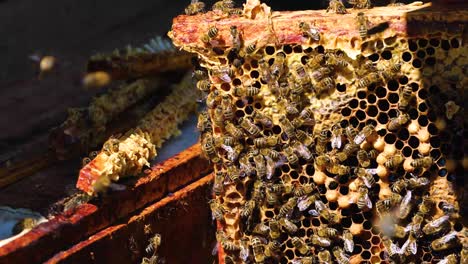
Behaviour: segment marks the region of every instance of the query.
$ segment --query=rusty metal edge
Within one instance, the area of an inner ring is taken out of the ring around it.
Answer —
[[[211,252],[211,246],[214,242],[214,234],[215,225],[209,225],[207,221],[210,217],[210,210],[206,200],[209,196],[210,184],[213,179],[213,174],[209,174],[199,180],[147,207],[140,213],[127,219],[125,223],[109,227],[63,251],[58,253],[44,263],[50,264],[59,263],[100,263],[104,258],[106,262],[118,261],[127,263],[140,260],[149,236],[158,233],[162,236],[162,246],[166,246],[159,253],[166,257],[166,261],[173,260],[185,257],[174,256],[174,252],[183,252],[186,256],[190,254],[192,263],[204,263],[207,257]],[[115,252],[123,243],[133,243],[128,241],[133,238],[135,248],[131,248],[125,252]],[[211,242],[199,243],[203,241],[189,241],[181,242],[184,236],[201,235],[200,240],[209,240]],[[143,230],[153,223],[154,230],[149,234]],[[188,234],[181,229],[180,223],[191,228]],[[181,210],[173,215],[164,215],[169,210]],[[195,202],[184,206],[184,201],[187,197]],[[175,231],[179,237],[170,237],[170,233]],[[197,224],[202,224],[205,228],[196,228]],[[194,254],[198,257],[193,258]]]
[[[112,193],[104,197],[98,205],[88,204],[83,204],[74,209],[56,216],[48,222],[41,224],[21,237],[7,244],[0,248],[0,263],[32,263],[40,262],[60,250],[75,243],[86,236],[92,235],[113,223],[119,218],[123,218],[135,211],[141,209],[147,204],[157,200],[185,185],[211,172],[212,168],[206,160],[200,156],[201,150],[200,144],[196,144],[169,159],[151,167],[151,171],[146,176],[140,177],[134,186],[129,187],[124,191]]]

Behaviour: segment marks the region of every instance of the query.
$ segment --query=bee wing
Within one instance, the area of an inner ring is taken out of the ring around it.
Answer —
[[[354,250],[354,244],[353,240],[347,239],[344,242],[344,248],[346,252],[352,253]]]
[[[372,175],[376,175],[377,173],[377,168],[367,168],[369,169],[365,169],[367,173],[371,174]]]
[[[364,198],[366,202],[366,205],[368,209],[372,209],[372,202],[369,197],[367,193],[366,195],[365,193]]]
[[[214,242],[214,245],[211,252],[212,256],[216,256],[218,253],[219,246],[218,242]]]
[[[298,203],[297,202],[297,206],[299,210],[300,211],[305,211],[310,205],[309,201],[308,203],[308,197],[306,196],[302,196],[304,197],[300,197]]]
[[[249,247],[247,246],[248,247],[244,246],[241,246],[241,249],[239,254],[241,259],[245,262],[246,262],[249,257],[250,253],[249,251]]]
[[[308,211],[309,214],[313,216],[318,217],[320,215],[318,211],[314,209],[312,209]]]
[[[365,137],[363,134],[358,134],[354,139],[354,143],[359,145],[364,141]]]
[[[370,182],[367,177],[360,177],[363,179],[364,183],[365,184],[367,188],[372,188],[372,184]]]
[[[400,250],[400,254],[406,253],[410,253],[414,255],[417,253],[417,247],[416,240],[411,234],[408,239],[403,245]]]
[[[342,143],[341,136],[333,136],[331,140],[331,144],[332,148],[336,149],[340,149],[342,145]]]

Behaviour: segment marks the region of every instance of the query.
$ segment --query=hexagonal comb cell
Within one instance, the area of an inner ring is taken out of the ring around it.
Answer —
[[[460,223],[458,188],[462,168],[463,100],[462,91],[467,82],[466,76],[467,47],[463,40],[463,31],[459,24],[466,24],[467,11],[436,11],[428,5],[414,5],[383,7],[361,10],[347,10],[347,14],[334,14],[323,11],[273,12],[264,4],[248,1],[240,15],[231,15],[219,10],[203,14],[176,17],[170,34],[176,46],[199,55],[196,76],[207,107],[200,115],[201,142],[205,155],[215,165],[216,177],[214,184],[216,207],[213,212],[219,221],[221,234],[217,238],[226,260],[239,263],[313,263],[317,261],[345,263],[373,262],[396,262],[458,260],[467,256],[461,242],[464,228]],[[426,20],[439,25],[429,31]]]

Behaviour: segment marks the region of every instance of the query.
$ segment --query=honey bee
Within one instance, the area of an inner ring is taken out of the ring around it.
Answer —
[[[253,237],[251,240],[251,242],[253,253],[255,260],[256,263],[263,263],[266,257],[264,253],[264,246],[259,237]]]
[[[332,91],[335,86],[335,80],[330,77],[326,77],[317,83],[315,87],[317,94],[321,95],[322,94],[327,92]]]
[[[322,130],[318,136],[317,139],[316,147],[315,149],[318,154],[323,154],[326,150],[326,146],[328,142],[328,131],[326,130]]]
[[[261,123],[263,126],[268,128],[273,126],[273,123],[271,119],[265,115],[261,113],[258,111],[254,111],[253,116],[252,116],[255,122]]]
[[[299,184],[294,186],[293,191],[293,195],[297,197],[308,195],[313,192],[314,188],[315,188],[315,184],[311,183],[306,183],[308,184]]]
[[[211,83],[209,80],[205,79],[201,80],[199,80],[196,85],[196,86],[200,91],[208,93],[209,91],[210,93]]]
[[[400,193],[403,189],[407,188],[408,184],[408,181],[404,179],[399,179],[392,184],[391,189],[392,191],[396,193]]]
[[[445,105],[445,113],[448,120],[452,120],[453,116],[461,109],[461,107],[457,105],[454,101],[448,101]]]
[[[239,52],[239,55],[242,57],[244,57],[248,55],[254,54],[256,51],[257,50],[256,41],[254,42],[249,44],[245,46],[245,48]]]
[[[265,248],[265,255],[268,257],[272,257],[274,256],[280,251],[281,247],[281,243],[275,240],[273,240],[268,243]]]
[[[326,57],[326,65],[327,65],[340,68],[346,68],[349,64],[344,58],[344,53],[335,53],[329,52],[325,55]]]
[[[271,239],[276,239],[280,237],[281,233],[280,226],[279,222],[275,219],[270,219],[269,224],[269,234]]]
[[[230,162],[228,163],[227,164],[227,174],[230,180],[230,181],[234,183],[238,181],[241,174],[240,170],[235,165]]]
[[[337,175],[343,175],[350,174],[351,170],[351,167],[339,164],[332,164],[328,166],[327,165],[326,169],[329,173]]]
[[[272,135],[274,136],[255,138],[254,141],[254,145],[258,148],[274,147],[275,146],[279,143],[279,137],[275,135]]]
[[[265,160],[263,156],[263,155],[260,154],[253,157],[255,158],[253,158],[256,168],[257,176],[260,177],[264,177],[266,174],[266,169]]]
[[[388,168],[389,169],[394,169],[400,166],[404,160],[403,156],[399,155],[401,154],[396,154],[384,163],[384,166]]]
[[[157,234],[155,235],[149,239],[149,244],[145,249],[146,252],[149,253],[153,252],[157,252],[158,249],[161,244],[161,235],[159,234]]]
[[[210,200],[209,205],[210,203],[210,208],[212,212],[212,217],[213,221],[215,219],[218,221],[223,221],[224,217],[225,210],[224,206],[217,201],[213,199],[214,200]]]
[[[299,25],[299,27],[303,35],[314,41],[320,41],[320,33],[319,29],[315,27],[311,27],[308,23],[304,22],[300,22]]]
[[[342,141],[343,129],[338,125],[340,124],[335,124],[332,128],[331,130],[332,134],[331,140],[331,147],[334,149],[340,149],[342,145]]]
[[[299,111],[297,107],[297,104],[296,104],[292,102],[288,103],[287,103],[285,108],[286,110],[286,114],[290,116],[295,116],[299,114]]]
[[[224,190],[224,181],[226,177],[225,173],[224,173],[221,171],[217,171],[215,174],[214,182],[213,186],[213,190],[214,194],[218,196],[222,194]]]
[[[310,252],[311,254],[311,249],[301,238],[297,237],[293,237],[291,240],[292,243],[295,248],[296,249],[303,255],[308,255]]]
[[[400,115],[396,117],[391,119],[387,125],[387,129],[390,131],[395,131],[397,130],[407,123],[410,119],[409,115],[405,113],[406,114],[400,114]]]
[[[418,214],[422,215],[423,216],[427,215],[431,210],[433,205],[433,201],[430,197],[426,196],[424,196],[421,203],[419,204],[418,209]]]
[[[262,59],[258,60],[259,69],[262,77],[262,80],[269,84],[272,80],[272,77],[269,64],[268,63],[263,57]]]
[[[401,111],[405,111],[407,108],[411,99],[412,95],[412,87],[408,85],[406,85],[402,90],[400,94],[400,100],[398,104],[398,109]]]
[[[260,130],[249,118],[242,117],[240,118],[239,119],[239,123],[241,127],[251,135],[256,137],[257,136],[259,135],[261,131]]]
[[[217,90],[213,90],[215,91],[210,92],[206,98],[206,104],[209,109],[214,109],[219,100],[219,94]]]
[[[240,250],[240,247],[228,237],[224,231],[220,230],[219,229],[216,233],[216,237],[218,242],[220,243],[221,247],[225,250],[231,251],[235,251]]]
[[[328,264],[332,264],[331,256],[330,251],[326,250],[322,251],[321,250],[318,254],[318,258],[320,263]]]
[[[82,159],[82,167],[86,166],[86,165],[92,161],[89,157],[86,157]]]
[[[395,245],[389,237],[385,236],[382,237],[382,242],[385,247],[390,258],[401,255],[400,254],[401,250],[396,244]]]
[[[221,104],[223,108],[223,114],[224,118],[230,120],[234,118],[234,108],[231,102],[231,97],[230,99],[229,95],[223,95],[221,102]]]
[[[416,159],[412,161],[411,161],[410,165],[414,168],[427,168],[431,166],[434,162],[433,158],[431,157],[424,157],[422,158]]]
[[[17,234],[21,233],[22,231],[31,229],[38,225],[38,220],[30,217],[25,217],[17,222],[13,227],[12,229],[12,233],[16,235]]]
[[[268,205],[273,206],[279,203],[279,195],[275,192],[272,191],[271,188],[266,188],[266,200]]]
[[[344,250],[349,253],[352,253],[354,250],[354,244],[353,237],[352,233],[348,230],[344,230],[342,236],[342,237],[344,244]]]
[[[202,148],[203,152],[207,158],[216,163],[219,161],[219,157],[218,157],[216,152],[214,143],[212,135],[206,134],[202,141]]]
[[[249,160],[248,156],[244,155],[239,158],[239,166],[242,171],[247,175],[253,175],[255,171],[255,170],[254,166],[252,166]]]
[[[229,10],[230,9],[234,7],[234,1],[232,0],[220,0],[222,1],[218,1],[213,4],[212,9],[213,11],[218,10],[222,11],[223,12],[227,13]]]
[[[283,147],[284,153],[285,151],[286,158],[291,165],[296,165],[299,161],[299,159],[297,155],[295,154],[293,149],[287,144],[286,143]]]
[[[413,232],[410,232],[410,233],[407,240],[406,241],[402,246],[401,249],[401,253],[403,253],[406,255],[415,255],[417,252],[417,241],[414,235],[413,236]]]
[[[236,86],[233,90],[234,95],[239,96],[255,96],[259,94],[260,90],[259,88],[252,86],[246,86],[248,87],[240,86]]]
[[[445,212],[447,214],[451,214],[456,212],[459,211],[459,207],[458,209],[454,204],[452,204],[446,201],[441,201],[439,204],[439,205],[443,212]]]
[[[353,8],[362,9],[367,9],[372,8],[371,0],[351,0],[347,2],[353,5]]]
[[[280,77],[284,72],[284,64],[286,56],[284,53],[281,52],[276,54],[275,59],[270,71],[272,76],[274,80],[278,80]]]
[[[436,263],[439,264],[455,264],[460,263],[464,264],[467,262],[465,261],[464,263],[463,259],[460,260],[460,262],[458,262],[457,255],[455,254],[450,254],[438,262]],[[461,257],[462,258],[462,255]]]
[[[385,69],[380,71],[381,78],[387,81],[392,79],[396,77],[400,74],[401,68],[401,63],[390,63],[390,65],[388,67],[389,70]]]
[[[103,145],[103,149],[102,147],[103,152],[107,154],[107,155],[111,155],[113,153],[118,153],[119,151],[119,146],[120,142],[118,139],[114,138],[110,138],[110,139],[106,141]]]
[[[369,151],[368,154],[368,158],[371,159],[375,160],[379,153],[376,149],[373,149]]]
[[[376,206],[377,210],[380,215],[383,215],[384,212],[388,212],[390,209],[391,208],[400,202],[402,198],[401,195],[400,195],[393,193],[392,193],[390,197],[384,200],[380,200],[376,202]]]
[[[322,66],[326,58],[324,54],[317,54],[313,56],[307,61],[307,64],[306,64],[309,69],[312,70],[312,71],[317,69]]]
[[[358,161],[361,166],[361,167],[365,168],[370,166],[370,160],[367,152],[366,151],[361,149],[361,150],[358,151],[356,156]]]
[[[436,251],[440,251],[452,248],[458,245],[458,240],[457,233],[456,231],[452,231],[444,236],[435,240],[431,243],[431,247]]]
[[[371,124],[370,124],[368,125],[367,125],[358,133],[354,139],[354,143],[359,145],[360,144],[371,135],[375,131],[375,127]]]
[[[413,217],[410,225],[410,229],[417,237],[421,237],[422,233],[421,228],[422,222],[423,224],[424,219],[423,215],[419,212],[417,212]]]
[[[311,72],[311,76],[315,81],[319,81],[323,79],[329,75],[332,74],[333,70],[333,68],[331,67],[320,67]]]
[[[225,120],[223,108],[221,105],[218,105],[215,109],[213,114],[213,118],[214,124],[218,127],[222,127],[224,124]]]
[[[232,41],[233,49],[234,49],[238,52],[240,51],[242,43],[241,42],[240,35],[238,30],[236,26],[235,27],[234,25],[230,27],[231,41]]]
[[[240,211],[240,215],[242,218],[246,218],[250,216],[255,208],[255,202],[254,200],[250,200],[246,202],[245,203],[242,207]]]
[[[331,11],[337,14],[344,14],[348,13],[344,5],[341,1],[342,0],[330,0],[329,3],[328,7],[326,11],[327,12]]]
[[[194,15],[199,13],[204,12],[205,5],[204,3],[197,0],[191,0],[191,3],[185,9],[185,14],[188,15]]]
[[[206,111],[204,112],[200,112],[198,116],[198,120],[197,125],[198,130],[202,133],[209,131],[211,128],[211,121],[210,121],[208,113]]]
[[[232,80],[231,78],[234,74],[233,68],[232,70],[231,67],[227,66],[220,66],[215,68],[214,68],[211,73],[213,76],[219,79],[224,82],[231,82]]]
[[[423,232],[427,235],[432,235],[440,232],[450,227],[449,218],[451,218],[447,215],[444,215],[427,223],[422,229]]]
[[[412,206],[411,200],[412,198],[412,191],[408,190],[407,191],[405,195],[402,199],[399,209],[398,213],[398,217],[401,219],[405,219],[409,214],[411,212]]]
[[[333,254],[335,257],[338,263],[339,264],[348,264],[350,263],[349,258],[350,257],[346,255],[341,247],[335,246],[333,249]]]
[[[380,81],[380,77],[378,73],[374,72],[371,72],[359,79],[358,80],[357,87],[360,88],[364,88],[374,83],[376,83]]]
[[[365,184],[367,188],[372,188],[375,184],[376,183],[374,177],[368,172],[363,168],[359,168],[359,167],[355,169],[355,174],[362,179]]]
[[[310,90],[311,84],[310,78],[304,67],[300,62],[296,61],[293,61],[289,67],[292,69],[292,74],[288,74],[288,80],[290,85],[290,89],[291,93],[299,95],[303,93],[305,88]]]
[[[240,250],[239,255],[240,257],[244,262],[247,261],[250,255],[249,243],[249,239],[244,237],[243,236],[240,240]]]
[[[227,133],[237,140],[238,140],[244,136],[244,134],[242,130],[234,125],[234,124],[228,121],[226,122],[225,123],[225,128]]]
[[[460,253],[460,263],[464,264],[467,263],[468,263],[468,246],[465,244],[464,244],[462,249]]]
[[[307,147],[309,148],[310,147],[314,144],[314,141],[312,137],[311,137],[305,132],[301,130],[297,130],[295,135],[298,140]]]
[[[299,142],[295,142],[294,144],[294,148],[297,154],[303,158],[308,161],[312,160],[313,156],[311,151],[303,144]]]
[[[331,163],[331,159],[326,155],[320,155],[316,157],[315,162],[316,166],[321,167],[327,166]]]
[[[298,227],[292,222],[288,219],[283,217],[284,218],[280,218],[279,222],[282,228],[283,228],[290,234],[294,234],[298,229]]]
[[[316,195],[311,195],[307,196],[304,196],[299,198],[298,201],[297,206],[299,210],[300,211],[304,211],[308,209],[312,204],[315,204],[315,201],[320,198]]]
[[[422,177],[418,178],[411,178],[408,180],[407,181],[407,185],[409,189],[414,189],[422,187],[428,186],[430,182],[428,178]]]
[[[357,201],[357,205],[360,210],[368,210],[372,209],[372,202],[370,199],[368,195],[368,189],[364,186],[360,186],[359,189],[359,197]]]
[[[364,14],[363,12],[359,12],[356,17],[356,19],[358,27],[359,34],[361,38],[361,39],[365,39],[368,35],[368,20]],[[367,86],[366,84],[365,86]]]
[[[279,211],[278,217],[286,217],[290,215],[296,206],[298,201],[298,198],[296,197],[290,197],[287,202],[282,205]]]
[[[338,231],[337,229],[325,226],[320,226],[317,230],[317,234],[322,237],[334,238],[337,237],[338,233]]]
[[[269,226],[263,223],[258,223],[254,228],[252,232],[252,233],[257,234],[261,236],[267,236],[269,233]]]
[[[320,199],[316,199],[315,202],[315,206],[317,213],[325,219],[327,219],[331,218],[330,215],[331,213],[326,205]]]
[[[207,33],[206,33],[199,39],[203,42],[207,44],[218,35],[218,28],[217,28],[214,26],[213,26],[208,29]]]
[[[264,183],[260,180],[256,180],[253,187],[252,196],[252,200],[253,200],[259,205],[263,202],[264,196]]]
[[[319,235],[314,234],[311,238],[311,243],[315,245],[317,245],[321,247],[328,247],[330,246],[332,241],[328,238],[317,236]]]

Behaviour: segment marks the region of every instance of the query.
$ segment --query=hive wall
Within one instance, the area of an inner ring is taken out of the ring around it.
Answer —
[[[227,258],[237,263],[311,263],[319,258],[318,252],[329,251],[331,259],[340,263],[385,262],[438,261],[453,253],[458,260],[461,246],[459,241],[448,249],[440,250],[430,243],[454,231],[460,236],[463,226],[460,221],[458,195],[454,180],[462,175],[463,139],[463,87],[467,84],[466,71],[468,49],[460,32],[439,31],[426,35],[410,36],[391,27],[386,31],[360,39],[355,30],[342,38],[322,30],[320,42],[302,37],[287,41],[277,25],[275,34],[286,43],[260,45],[251,55],[239,56],[231,49],[229,31],[219,29],[218,37],[207,44],[200,44],[190,33],[183,37],[175,20],[172,34],[175,44],[200,54],[202,65],[206,68],[211,86],[206,98],[209,122],[200,119],[201,141],[207,157],[213,162],[217,176],[214,183],[215,201],[212,205],[213,214],[222,224],[222,231],[216,235]],[[416,221],[422,215],[421,228],[442,215],[449,215],[448,226],[430,235],[417,228]],[[382,223],[389,215],[393,223],[407,229],[400,238],[382,229]],[[240,32],[250,32],[242,19],[225,19],[206,26],[221,25],[224,29],[236,24]],[[255,145],[261,137],[277,137],[279,141],[269,146]],[[278,235],[272,227],[276,221],[285,223],[286,218],[293,227],[281,226]],[[319,230],[329,226],[337,231],[330,238]],[[425,157],[433,159],[426,166],[412,162]],[[430,182],[421,186],[407,186],[416,179]],[[299,13],[288,25],[295,27],[302,21]],[[255,41],[246,33],[242,37],[244,46]],[[368,155],[367,164],[357,157],[358,152]],[[347,232],[352,233],[353,249],[346,239]],[[303,249],[295,242],[299,237],[307,244]],[[399,124],[394,120],[406,115],[409,120]],[[324,203],[313,202],[308,206],[303,205],[308,198]],[[275,251],[271,241],[277,241],[281,247]],[[297,73],[298,65],[305,70],[305,74]],[[411,191],[410,203],[403,202]],[[276,67],[284,68],[274,77]],[[325,69],[330,70],[321,77],[319,72]],[[411,251],[412,242],[416,243],[416,250]],[[328,28],[317,22],[317,28]],[[281,57],[284,53],[284,63],[278,63]],[[430,11],[423,19],[431,19]],[[410,208],[410,212],[399,212],[405,208]],[[191,18],[183,17],[184,25]],[[310,119],[304,117],[310,109]],[[262,59],[269,65],[262,67]],[[258,114],[265,116],[267,120],[259,118]],[[381,204],[389,205],[383,211]],[[404,99],[403,91],[410,94]],[[399,13],[389,8],[389,13]],[[368,178],[360,176],[364,171]],[[406,187],[397,187],[402,182]],[[241,65],[234,59],[241,59]]]

